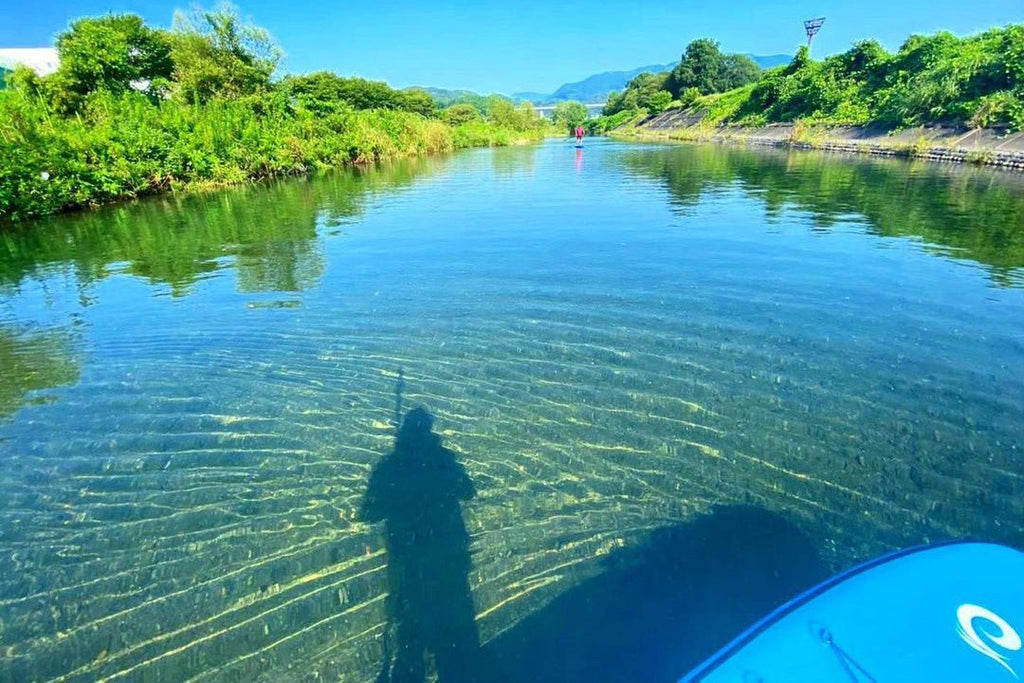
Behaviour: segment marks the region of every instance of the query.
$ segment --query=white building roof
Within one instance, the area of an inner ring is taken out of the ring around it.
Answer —
[[[42,76],[52,73],[57,70],[59,62],[56,48],[0,48],[0,66],[12,70],[19,65],[24,65],[34,70],[38,75]]]

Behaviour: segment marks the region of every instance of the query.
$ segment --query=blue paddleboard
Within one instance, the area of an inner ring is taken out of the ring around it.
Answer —
[[[988,543],[952,542],[896,552],[851,569],[807,591],[761,620],[681,680],[685,683],[877,683],[921,681],[947,681],[1009,683],[1024,679],[1024,654],[1021,637],[1024,632],[1024,553],[1011,548]]]

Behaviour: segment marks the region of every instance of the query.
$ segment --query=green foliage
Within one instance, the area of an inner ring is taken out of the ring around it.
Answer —
[[[7,85],[7,80],[9,76],[13,74],[13,70],[8,69],[0,66],[0,90],[6,89]]]
[[[32,68],[22,65],[18,65],[13,71],[9,71],[5,78],[6,80],[7,89],[21,92],[36,98],[43,96],[43,81]]]
[[[615,93],[610,94],[601,112],[602,116],[612,116],[624,110],[634,110],[637,108],[635,94],[628,102],[626,96],[626,91]]]
[[[760,79],[762,71],[759,65],[747,55],[737,54],[730,54],[723,57],[720,88],[722,92],[754,83]]]
[[[798,120],[835,124],[856,124],[877,123],[898,127],[938,122],[988,126],[1004,125],[1016,130],[1024,127],[1024,26],[1015,25],[963,38],[944,32],[931,36],[911,36],[895,54],[889,54],[875,41],[858,42],[848,51],[819,62],[811,59],[807,50],[802,48],[788,66],[768,71],[750,92],[748,100],[729,118],[750,124]]]
[[[171,39],[171,53],[176,96],[187,102],[206,102],[215,97],[235,97],[260,93],[269,89],[271,77],[282,54],[266,30],[241,21],[236,10],[230,5],[224,4],[214,11],[197,10],[188,15],[181,13],[176,14]]]
[[[750,100],[751,94],[756,86],[753,84],[752,84],[726,92],[712,95],[699,99],[699,103],[705,110],[705,123],[718,123],[735,119],[738,114],[747,104]]]
[[[395,108],[405,111],[414,112],[426,117],[432,117],[437,115],[438,111],[438,105],[431,95],[423,89],[415,88],[412,88],[400,91],[399,106]]]
[[[508,144],[542,137],[547,126],[528,102],[515,107],[507,98],[489,98],[486,121],[473,109],[454,109],[440,121],[433,96],[421,89],[395,90],[385,84],[323,72],[271,81],[280,52],[266,31],[241,22],[235,10],[226,4],[215,11],[177,17],[171,34],[150,30],[135,16],[116,16],[76,21],[59,41],[62,63],[57,73],[42,79],[25,67],[6,75],[7,89],[0,93],[0,219],[16,220],[155,192],[191,187],[219,186],[361,162],[448,152],[463,146]]]
[[[315,113],[326,115],[355,108],[347,86],[349,81],[355,79],[345,79],[331,72],[322,71],[299,76],[288,76],[281,81],[280,88],[295,104]]]
[[[385,109],[414,112],[428,117],[436,115],[437,107],[432,97],[423,90],[413,89],[403,91],[393,89],[384,82],[370,81],[360,78],[343,78],[331,72],[322,71],[306,75],[285,77],[281,82],[279,88],[298,105],[315,112],[325,114],[347,109],[367,110],[372,109]]]
[[[504,97],[496,95],[490,95],[487,99],[485,111],[485,115],[488,120],[497,125],[512,128],[518,121],[515,111],[515,106],[512,101]]]
[[[470,91],[462,90],[457,91],[434,88],[424,88],[423,90],[431,95],[434,99],[439,107],[445,108],[458,104],[466,104],[470,105],[482,114],[487,110],[488,96],[478,94]]]
[[[719,86],[723,78],[722,73],[724,65],[723,56],[719,49],[718,43],[710,39],[702,38],[693,41],[687,46],[679,64],[671,72],[668,82],[670,92],[676,95],[686,88],[695,88],[702,94],[708,94],[720,91]]]
[[[679,94],[678,100],[682,106],[687,107],[695,103],[701,96],[700,91],[694,87],[689,87]]]
[[[629,81],[624,91],[620,93],[612,93],[601,113],[606,116],[612,116],[623,111],[629,111],[635,113],[642,110],[650,114],[659,113],[665,109],[672,100],[671,94],[667,92],[667,81],[670,74],[654,74],[647,72],[638,75]]]
[[[688,45],[679,63],[670,74],[665,85],[666,89],[675,97],[679,97],[686,89],[695,88],[703,95],[722,92],[755,82],[760,78],[761,70],[753,60],[744,55],[725,55],[721,53],[717,42],[707,38],[702,38],[693,41]]]
[[[339,110],[325,116],[305,109],[291,110],[281,96],[214,100],[204,105],[190,105],[171,100],[154,104],[139,93],[99,93],[90,98],[88,106],[78,117],[54,117],[24,94],[5,92],[0,99],[0,217],[22,218],[189,185],[218,185],[304,172],[348,163],[449,152],[457,145],[451,127],[414,113],[384,110]]]
[[[488,97],[485,115],[488,122],[500,128],[506,128],[512,131],[523,133],[527,133],[541,129],[544,125],[544,120],[536,111],[532,104],[528,102],[521,102],[518,106],[513,104],[508,98],[496,95]]]
[[[89,95],[98,91],[120,93],[135,88],[157,98],[171,75],[172,68],[170,42],[166,33],[146,27],[140,17],[133,15],[109,15],[105,17],[80,19],[72,23],[67,31],[57,36],[57,46],[60,62],[57,72],[46,79],[48,94],[54,107],[59,111],[67,113],[77,111]]]
[[[470,104],[454,104],[441,111],[441,118],[450,125],[456,126],[475,121],[481,121],[482,117],[477,108]]]
[[[589,113],[586,107],[583,103],[573,100],[561,102],[556,105],[552,113],[552,120],[554,124],[571,132],[577,127],[583,125],[589,117]]]
[[[651,96],[646,107],[650,114],[655,115],[664,111],[672,101],[672,96],[667,90],[659,90]]]
[[[755,82],[761,77],[761,70],[753,60],[743,55],[723,55],[715,41],[704,38],[693,41],[688,45],[680,63],[669,73],[658,74],[642,73],[632,79],[621,93],[612,93],[601,113],[605,116],[613,116],[623,112],[633,112],[631,117],[643,112],[649,115],[656,115],[668,108],[675,97],[685,106],[695,103],[697,96],[723,92]]]
[[[620,128],[627,125],[636,123],[646,116],[646,110],[624,110],[608,116],[603,115],[599,117],[586,120],[585,126],[589,135],[602,135],[612,130]]]
[[[456,148],[507,146],[527,142],[535,142],[543,139],[543,130],[539,127],[529,131],[517,131],[507,127],[498,126],[491,122],[480,120],[476,120],[456,126],[453,132],[453,141]]]

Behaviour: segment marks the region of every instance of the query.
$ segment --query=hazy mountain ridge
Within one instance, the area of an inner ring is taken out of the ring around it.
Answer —
[[[613,71],[592,75],[580,81],[564,84],[552,93],[547,95],[534,92],[518,92],[511,95],[512,99],[518,101],[526,100],[538,104],[549,104],[567,100],[577,100],[587,103],[604,102],[610,93],[621,91],[632,78],[644,72],[658,73],[671,70],[679,62],[672,62],[667,64],[651,65],[623,71]],[[788,63],[793,58],[789,55],[778,54],[774,55],[747,55],[757,63],[763,70]]]

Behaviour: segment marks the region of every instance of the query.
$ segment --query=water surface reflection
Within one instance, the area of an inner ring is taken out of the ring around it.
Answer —
[[[422,161],[185,198],[162,198],[34,224],[0,236],[0,362],[14,379],[0,396],[0,586],[0,680],[374,680],[379,677],[457,677],[445,656],[481,670],[486,680],[667,679],[699,658],[747,619],[817,578],[893,548],[955,536],[1024,545],[1024,398],[1019,184],[996,173],[750,150],[589,142],[579,174],[574,149],[560,141],[528,149],[476,150],[439,162]],[[395,443],[395,367],[404,368],[409,404],[428,406],[436,424],[421,414]]]
[[[736,187],[763,203],[766,218],[777,219],[787,208],[809,213],[812,228],[826,231],[860,219],[870,233],[886,237],[908,237],[922,242],[927,250],[942,256],[974,261],[986,267],[994,283],[1004,286],[1024,287],[1024,180],[1019,174],[969,167],[761,149],[756,150],[714,145],[680,145],[673,148],[655,147],[622,152],[615,159],[627,172],[663,181],[679,211],[698,206],[705,194]]]

